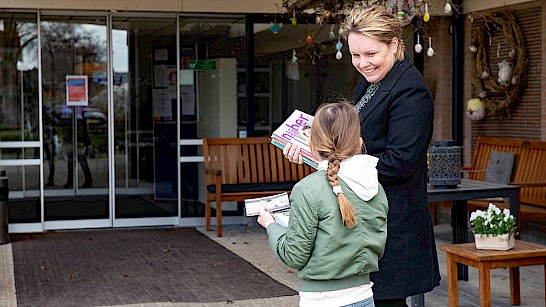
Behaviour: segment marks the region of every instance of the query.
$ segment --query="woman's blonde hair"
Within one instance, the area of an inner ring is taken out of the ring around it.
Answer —
[[[318,109],[314,118],[311,130],[311,146],[314,155],[328,160],[327,178],[331,186],[334,187],[339,185],[338,174],[340,166],[341,160],[351,157],[362,152],[362,148],[360,140],[360,121],[359,116],[353,105],[346,100],[342,100],[335,103],[329,103],[321,105]],[[350,228],[356,223],[356,218],[353,207],[343,193],[338,193],[337,197],[342,219],[345,225]]]
[[[344,21],[341,25],[341,35],[346,41],[350,33],[359,33],[382,42],[390,44],[395,36],[398,40],[398,44],[395,56],[396,61],[400,61],[404,59],[404,44],[402,40],[403,31],[400,22],[392,13],[387,10],[377,6],[373,6],[365,8],[353,8],[351,12],[347,15]]]

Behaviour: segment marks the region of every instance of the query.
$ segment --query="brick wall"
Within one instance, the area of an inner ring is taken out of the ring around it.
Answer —
[[[463,116],[463,165],[470,165],[474,144],[478,135],[496,136],[546,141],[546,78],[545,74],[546,56],[542,46],[546,46],[546,24],[543,20],[546,15],[546,5],[539,1],[528,3],[503,7],[514,14],[523,33],[525,40],[528,62],[526,73],[527,83],[521,99],[509,117],[497,116],[489,116],[479,121],[471,121],[467,116]],[[450,31],[451,17],[438,17],[431,18],[429,29],[435,54],[432,58],[425,56],[424,75],[434,94],[435,112],[435,122],[433,140],[444,139],[451,139],[451,65],[451,54],[452,48]],[[464,85],[463,102],[466,107],[466,101],[472,97],[472,69],[474,54],[469,51],[472,28],[481,25],[480,16],[493,11],[482,11],[467,14],[465,25],[464,50]],[[507,45],[503,40],[502,32],[493,31],[492,44],[489,50],[490,75],[496,78],[498,73],[497,60],[497,47],[500,42],[502,52],[506,52]],[[423,46],[424,53],[428,47],[428,40]]]
[[[450,19],[446,17],[438,17],[431,18],[430,24],[428,29],[428,33],[432,39],[432,47],[434,50],[434,56],[430,57],[426,56],[426,52],[429,46],[429,42],[427,36],[423,41],[424,65],[423,74],[433,93],[434,99],[435,114],[433,140],[448,140],[452,138],[451,127],[452,129],[452,95],[451,90],[452,60],[452,49],[451,36],[449,33]]]

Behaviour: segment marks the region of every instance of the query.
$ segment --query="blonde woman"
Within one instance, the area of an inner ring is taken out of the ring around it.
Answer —
[[[269,213],[262,210],[257,221],[267,229],[270,246],[279,259],[290,267],[297,269],[300,280],[300,306],[374,306],[372,286],[370,279],[370,273],[377,271],[379,260],[383,254],[387,233],[387,218],[388,206],[385,193],[378,181],[376,166],[378,159],[362,153],[363,142],[360,136],[360,125],[358,115],[353,106],[347,102],[325,104],[317,110],[310,132],[309,143],[313,155],[319,160],[318,171],[306,177],[295,185],[290,196],[291,212],[287,229],[277,224]]]
[[[402,30],[399,20],[388,11],[377,7],[354,9],[346,18],[341,26],[342,30],[341,35],[347,40],[353,65],[361,76],[353,98],[355,108],[359,114],[361,126],[361,135],[365,142],[367,153],[380,159],[377,166],[380,182],[385,189],[389,203],[388,228],[388,236],[384,255],[379,263],[379,271],[371,274],[371,279],[375,284],[374,288],[375,306],[380,307],[394,307],[407,306],[406,297],[430,291],[439,284],[440,278],[435,240],[428,203],[426,185],[426,152],[431,140],[433,127],[433,98],[423,77],[406,56],[402,39]],[[298,148],[287,146],[284,150],[285,156],[293,162],[302,163]]]

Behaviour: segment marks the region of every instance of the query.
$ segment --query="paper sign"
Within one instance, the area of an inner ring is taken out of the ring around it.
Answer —
[[[66,75],[66,94],[67,106],[88,106],[88,80],[87,75]]]

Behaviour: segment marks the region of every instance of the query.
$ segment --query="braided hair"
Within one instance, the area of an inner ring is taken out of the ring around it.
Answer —
[[[315,156],[328,160],[328,167],[326,172],[328,181],[337,195],[338,203],[342,219],[345,225],[350,228],[356,223],[356,218],[353,207],[341,190],[339,186],[338,174],[341,161],[351,157],[362,152],[360,137],[360,122],[359,117],[352,104],[345,100],[337,102],[324,104],[319,107],[314,118],[310,138],[312,151]]]

